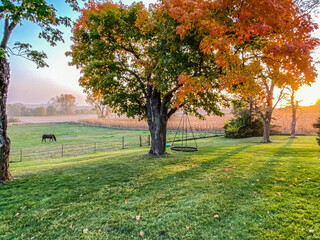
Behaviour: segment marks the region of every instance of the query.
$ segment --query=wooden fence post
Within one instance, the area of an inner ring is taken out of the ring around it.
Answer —
[[[139,138],[140,142],[140,148],[142,145],[142,136],[140,134]]]
[[[124,149],[125,145],[125,137],[122,137],[122,149]]]
[[[22,148],[20,148],[20,160],[22,163]]]

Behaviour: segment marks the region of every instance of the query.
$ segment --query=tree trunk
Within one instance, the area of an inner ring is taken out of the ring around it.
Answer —
[[[166,150],[166,137],[167,125],[167,121],[163,121],[163,119],[155,119],[155,121],[149,125],[149,129],[151,134],[151,147],[149,152],[148,155],[152,155],[159,156],[165,154]]]
[[[156,89],[149,85],[148,88],[147,106],[146,107],[148,124],[151,136],[151,147],[148,156],[152,155],[156,156],[160,156],[166,154],[166,139],[167,123],[169,118],[168,109],[166,103],[170,100],[172,96],[167,95],[161,100],[161,94]]]
[[[272,101],[273,97],[273,87],[268,93],[267,99],[267,103],[265,113],[262,117],[264,124],[264,131],[263,138],[261,141],[261,143],[271,143],[270,136],[270,129],[272,116],[273,110],[273,105]]]
[[[8,61],[4,58],[0,58],[0,183],[2,183],[13,179],[9,171],[9,162],[10,144],[10,140],[7,135],[7,117],[6,110],[7,96],[8,88],[10,77],[10,67]]]
[[[297,118],[296,113],[297,113],[298,101],[294,102],[294,93],[292,93],[291,100],[292,115],[291,132],[291,136],[289,137],[294,138],[295,138],[296,132],[296,122]]]
[[[271,143],[270,137],[270,133],[271,117],[271,113],[270,115],[270,119],[269,117],[264,119],[263,118],[264,125],[264,129],[263,140],[262,138],[261,143]]]

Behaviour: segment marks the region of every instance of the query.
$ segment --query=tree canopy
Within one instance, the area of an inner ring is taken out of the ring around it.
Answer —
[[[1,0],[0,11],[0,20],[4,18],[4,31],[1,38],[0,53],[0,58],[10,54],[21,56],[36,63],[38,67],[43,67],[48,66],[44,60],[47,56],[43,51],[37,51],[32,49],[32,45],[28,43],[16,42],[13,47],[9,47],[8,43],[12,33],[19,24],[23,24],[23,21],[28,21],[38,25],[40,30],[38,37],[43,39],[50,43],[51,46],[55,46],[58,41],[63,41],[63,33],[56,26],[63,25],[70,27],[71,25],[71,19],[68,17],[62,17],[57,15],[57,11],[54,6],[49,4],[44,0],[36,0],[38,1],[30,0]],[[77,0],[65,0],[75,10],[79,10]]]
[[[164,0],[146,9],[140,2],[128,6],[107,1],[88,1],[73,29],[73,44],[70,54],[73,58],[71,64],[80,68],[83,74],[79,83],[90,92],[102,94],[106,104],[119,113],[124,113],[131,117],[137,116],[148,119],[149,127],[152,134],[156,122],[167,121],[174,112],[183,107],[185,111],[200,115],[197,110],[201,108],[210,113],[220,114],[219,108],[225,99],[217,90],[226,90],[233,93],[265,99],[268,111],[264,117],[271,120],[273,92],[275,87],[282,87],[294,79],[309,83],[314,81],[316,74],[310,53],[319,43],[318,39],[311,37],[311,32],[318,27],[312,22],[309,14],[299,8],[293,0],[268,0],[255,1],[251,0],[234,0],[214,1],[196,0],[192,1],[180,0]]]
[[[202,107],[209,112],[219,113],[219,107],[215,104],[221,96],[216,92],[205,90],[219,87],[217,77],[220,70],[214,61],[214,54],[204,54],[199,48],[200,41],[195,32],[182,40],[176,33],[177,22],[168,16],[168,13],[157,7],[149,13],[141,3],[128,6],[116,4],[109,1],[102,3],[92,1],[82,10],[82,14],[74,26],[73,33],[74,33],[72,51],[69,55],[73,57],[71,64],[81,68],[83,75],[79,82],[84,88],[103,95],[107,104],[119,113],[127,114],[128,117],[140,116],[140,118],[147,118],[146,105],[146,97],[148,93],[148,88],[156,89],[161,95],[164,104],[172,111],[170,115],[183,106],[196,113],[197,107]],[[173,97],[175,101],[170,101]],[[201,77],[202,81],[198,81]]]

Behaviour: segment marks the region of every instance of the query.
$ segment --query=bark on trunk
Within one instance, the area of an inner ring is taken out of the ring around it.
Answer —
[[[0,58],[0,184],[9,180],[12,180],[12,177],[9,171],[9,162],[10,144],[10,140],[7,135],[7,116],[6,111],[7,95],[10,77],[10,67],[8,61],[4,58]]]
[[[296,122],[297,118],[296,114],[298,105],[298,102],[295,103],[294,100],[294,94],[292,94],[291,99],[292,115],[291,133],[291,138],[295,138],[296,132]]]
[[[271,143],[270,136],[270,130],[271,120],[271,116],[270,114],[270,118],[267,119],[266,117],[264,120],[264,129],[263,140],[262,138],[261,143]]]
[[[270,136],[270,128],[272,116],[273,110],[273,101],[272,103],[273,95],[273,87],[272,85],[271,90],[268,91],[267,99],[267,103],[265,113],[262,117],[264,124],[264,133],[263,138],[261,141],[261,143],[271,143]]]
[[[165,154],[166,150],[166,137],[167,125],[167,121],[162,121],[160,118],[160,121],[157,121],[153,122],[149,128],[151,135],[151,147],[149,152],[148,155],[152,155],[159,156]]]
[[[161,95],[159,91],[155,88],[149,85],[148,87],[146,112],[147,111],[148,124],[151,136],[151,147],[148,155],[160,156],[166,154],[166,138],[167,124],[169,117],[167,103],[171,99],[172,95],[169,94],[161,99]]]

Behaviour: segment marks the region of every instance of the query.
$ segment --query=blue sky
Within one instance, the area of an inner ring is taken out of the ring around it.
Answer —
[[[49,64],[49,68],[45,68],[37,69],[35,64],[27,60],[20,57],[10,56],[11,70],[11,80],[9,88],[8,103],[23,103],[32,104],[47,103],[53,97],[62,93],[71,93],[76,96],[78,105],[85,105],[85,95],[82,88],[78,84],[78,80],[80,75],[79,71],[74,67],[68,66],[68,62],[72,59],[65,57],[65,52],[69,50],[72,43],[70,39],[71,35],[71,28],[60,27],[59,29],[64,32],[65,43],[58,43],[56,47],[51,47],[47,42],[42,39],[38,39],[39,27],[29,22],[23,22],[23,26],[18,26],[14,31],[10,39],[9,46],[11,46],[17,41],[31,44],[35,50],[41,51],[42,50],[49,56],[45,61]],[[57,10],[58,15],[63,16],[69,16],[75,21],[80,14],[74,11],[62,0],[50,0],[47,2],[54,4]],[[156,3],[156,0],[143,0],[144,4]],[[122,1],[126,5],[135,2],[130,0]],[[0,27],[2,30],[3,21],[0,21]]]
[[[70,93],[76,96],[78,105],[85,105],[85,95],[82,89],[78,84],[78,80],[80,75],[79,71],[74,67],[67,66],[70,59],[65,56],[65,52],[69,50],[72,43],[70,39],[71,35],[71,28],[60,27],[60,30],[64,32],[65,43],[60,43],[55,47],[51,47],[42,39],[38,39],[39,28],[34,24],[24,21],[22,26],[18,26],[14,31],[9,42],[11,46],[17,41],[32,44],[33,48],[37,50],[43,50],[48,56],[47,62],[50,68],[37,69],[35,64],[22,58],[10,56],[11,70],[11,82],[9,88],[8,103],[16,103],[18,102],[30,104],[38,104],[45,103],[55,96],[62,93]],[[314,104],[317,99],[320,98],[320,76],[312,87],[304,86],[298,93],[298,98],[303,99],[302,105]],[[74,21],[78,17],[78,13],[74,12],[63,0],[49,0],[48,2],[54,4],[58,11],[58,15],[71,17]],[[146,6],[157,1],[155,0],[146,0],[142,1]],[[123,0],[123,4],[131,4],[134,0]],[[3,21],[0,21],[0,28],[3,28]],[[320,37],[320,31],[317,31],[316,36]],[[315,20],[320,24],[320,19],[318,18]],[[318,71],[320,75],[320,68],[318,65]],[[319,50],[314,54],[319,55]]]

